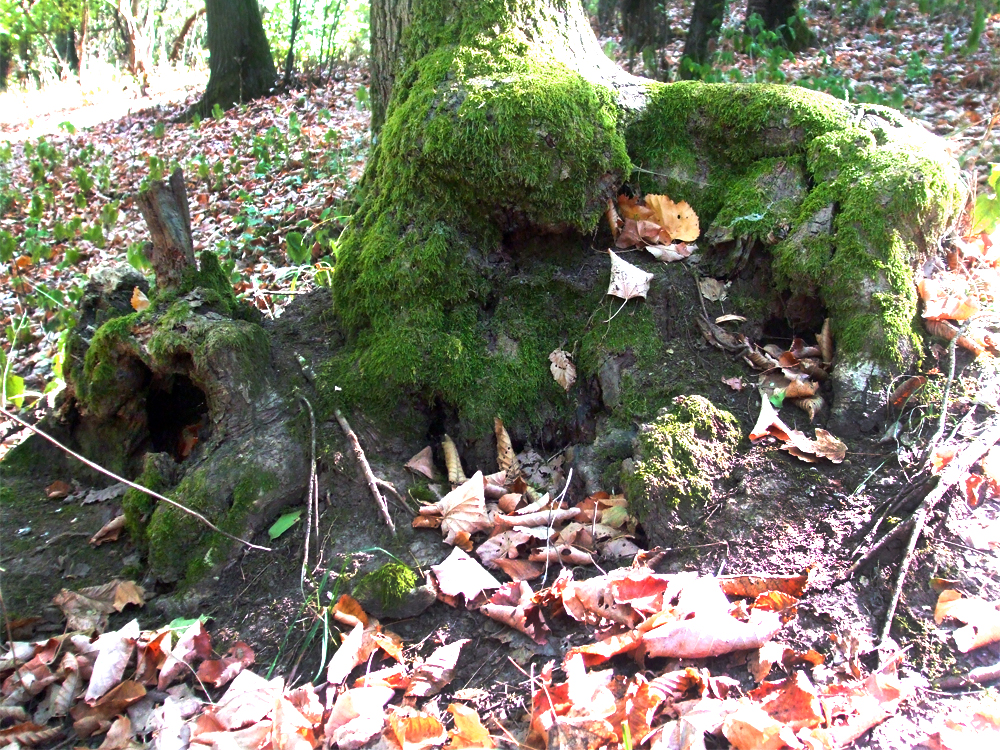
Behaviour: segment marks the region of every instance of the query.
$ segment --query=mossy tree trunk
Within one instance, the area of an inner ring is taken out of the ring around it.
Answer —
[[[529,431],[573,414],[581,394],[562,394],[549,375],[547,355],[553,349],[574,347],[583,379],[597,376],[603,358],[586,325],[602,292],[598,283],[576,297],[552,282],[593,261],[572,249],[596,230],[609,200],[638,166],[642,189],[692,203],[716,243],[705,245],[706,265],[733,274],[732,246],[752,239],[769,257],[775,293],[806,296],[831,317],[840,352],[834,378],[843,405],[853,405],[871,376],[905,367],[920,355],[912,268],[936,243],[962,202],[958,170],[940,143],[890,109],[852,105],[797,87],[654,83],[626,75],[603,56],[579,3],[567,0],[410,0],[396,39],[396,71],[383,128],[367,168],[361,207],[341,240],[334,289],[335,311],[348,337],[347,346],[327,366],[330,397],[386,414],[408,399],[444,407],[471,431],[487,433],[496,414]],[[548,267],[548,281],[528,290],[517,282],[532,264]]]
[[[207,39],[210,55],[210,77],[204,96],[191,110],[203,116],[209,115],[216,104],[225,110],[237,104],[261,97],[270,91],[276,81],[276,71],[256,0],[206,0],[207,22]]]

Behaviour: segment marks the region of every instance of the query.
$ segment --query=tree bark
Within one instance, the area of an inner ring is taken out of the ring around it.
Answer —
[[[703,65],[709,60],[709,47],[718,36],[727,5],[726,0],[695,0],[688,32],[679,71],[682,79],[698,78],[698,67]]]
[[[205,14],[206,8],[202,8],[187,18],[182,28],[173,42],[168,59],[171,62],[177,62],[180,58],[186,36],[198,18]]]
[[[182,282],[186,271],[195,264],[190,215],[182,169],[177,168],[172,174],[168,183],[160,181],[152,183],[147,190],[140,192],[138,201],[141,212],[148,226],[152,241],[150,259],[156,278],[157,287],[162,291],[178,288]]]
[[[779,31],[785,46],[792,50],[798,50],[807,48],[815,43],[815,36],[798,16],[799,0],[748,0],[746,11],[746,20],[756,13],[761,17],[765,29],[772,31]]]
[[[210,77],[205,93],[188,114],[209,115],[217,103],[222,109],[266,95],[273,88],[277,75],[256,0],[206,0],[207,20],[207,40],[210,53]]]
[[[372,115],[371,122],[372,133],[377,136],[383,124],[396,77],[406,62],[402,44],[403,32],[409,24],[414,0],[372,0],[370,8],[370,74],[371,78],[370,95]]]
[[[623,0],[619,3],[623,36],[623,45],[631,56],[649,47],[658,47],[666,40],[666,17],[663,12],[661,0]]]
[[[8,82],[13,54],[13,46],[8,35],[0,35],[0,91],[7,91]]]

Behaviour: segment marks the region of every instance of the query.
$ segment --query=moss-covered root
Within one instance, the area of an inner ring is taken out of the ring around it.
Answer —
[[[909,366],[920,356],[919,336],[914,326],[918,307],[913,282],[914,269],[936,245],[958,215],[964,195],[957,164],[946,152],[943,141],[889,109],[867,105],[851,105],[799,87],[709,85],[687,82],[652,86],[650,105],[630,127],[627,136],[632,160],[653,174],[646,186],[692,202],[703,222],[714,220],[732,237],[751,237],[772,246],[776,286],[795,295],[816,296],[829,312],[839,356],[835,373],[840,413],[852,405],[872,375]],[[798,188],[781,188],[777,166],[787,174],[802,173]]]
[[[635,442],[635,454],[630,468],[626,465],[622,479],[629,505],[640,520],[652,544],[670,545],[675,528],[679,521],[689,526],[702,516],[702,510],[712,496],[713,482],[727,471],[740,438],[739,424],[733,415],[716,407],[703,396],[682,396],[675,399],[673,405],[664,409],[649,423],[641,426]]]

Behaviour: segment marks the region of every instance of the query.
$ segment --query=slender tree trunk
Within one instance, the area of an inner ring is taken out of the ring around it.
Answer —
[[[82,87],[86,78],[87,56],[87,49],[89,30],[89,0],[83,0],[81,11],[81,26],[78,52],[79,64],[79,79]]]
[[[692,78],[697,77],[697,67],[705,64],[709,58],[709,48],[712,42],[717,38],[725,13],[727,5],[726,0],[695,0],[688,33],[680,66],[680,77],[685,78]]]
[[[145,95],[148,85],[149,63],[146,53],[148,47],[145,40],[142,28],[137,17],[138,5],[135,1],[129,4],[124,0],[117,0],[117,7],[119,26],[126,47],[126,64],[130,73],[139,81],[141,94]]]
[[[611,34],[616,31],[616,19],[618,4],[617,0],[599,0],[597,8],[597,15],[599,28],[602,35]]]
[[[761,17],[765,29],[772,31],[780,31],[785,46],[793,50],[804,49],[815,44],[815,35],[798,16],[799,0],[748,0],[746,11],[746,20],[756,13]]]
[[[263,29],[261,17],[256,0],[206,0],[207,20],[207,40],[210,53],[210,77],[204,96],[190,111],[206,117],[217,103],[222,109],[266,95],[274,85],[277,75],[267,38]]]
[[[176,62],[180,59],[185,40],[192,27],[198,19],[206,12],[206,8],[202,8],[187,18],[182,28],[173,42],[168,59],[171,62]]]
[[[283,84],[286,88],[290,85],[292,72],[294,67],[294,48],[300,23],[301,8],[301,4],[300,0],[292,0],[292,14],[289,45],[288,51],[286,56],[283,80]]]
[[[372,0],[370,14],[370,73],[371,77],[370,96],[372,112],[371,126],[373,134],[378,134],[384,121],[395,78],[406,63],[404,59],[402,43],[403,30],[409,25],[412,10],[413,0]]]
[[[620,4],[623,39],[623,44],[631,56],[649,47],[657,47],[665,41],[666,33],[665,15],[662,10],[662,2],[658,0],[621,0]]]
[[[10,71],[13,54],[13,46],[8,35],[2,35],[0,38],[0,91],[7,91],[7,83]]]

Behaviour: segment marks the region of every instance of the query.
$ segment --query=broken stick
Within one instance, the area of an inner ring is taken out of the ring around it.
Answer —
[[[379,485],[384,481],[375,476],[367,460],[363,450],[355,433],[339,409],[335,409],[334,413],[337,420],[348,439],[355,458],[362,470],[369,488],[380,510],[386,521],[393,536],[396,534],[395,526],[389,513],[386,501],[379,489]]]

